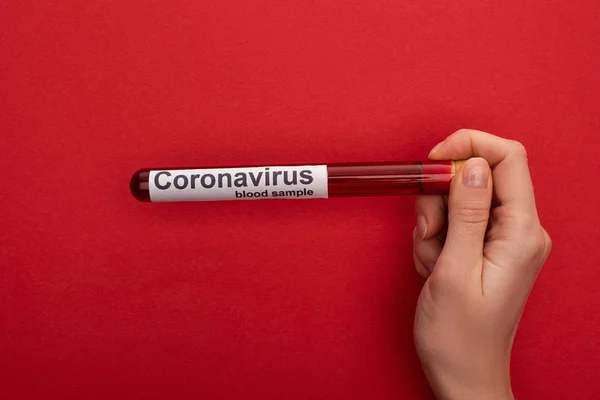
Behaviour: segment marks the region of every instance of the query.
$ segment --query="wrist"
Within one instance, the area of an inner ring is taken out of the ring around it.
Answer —
[[[442,389],[442,392],[435,391],[436,397],[439,400],[515,400],[510,388],[455,388],[451,389]]]
[[[455,374],[452,373],[448,374],[426,374],[432,388],[438,400],[514,400],[510,380],[510,374],[497,373],[492,376],[481,374],[466,376],[458,376]]]

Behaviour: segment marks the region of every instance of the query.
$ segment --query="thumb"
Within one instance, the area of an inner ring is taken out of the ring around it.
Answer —
[[[449,262],[449,264],[459,269],[481,267],[483,259],[483,247],[489,218],[492,195],[492,180],[490,168],[486,160],[479,158],[471,158],[461,166],[452,180],[448,202],[448,232],[441,258]]]

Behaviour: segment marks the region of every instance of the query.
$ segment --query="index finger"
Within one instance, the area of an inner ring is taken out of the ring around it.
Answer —
[[[523,145],[518,142],[502,138],[480,131],[464,129],[458,131],[451,135],[433,149],[428,157],[435,160],[447,159],[458,160],[473,157],[482,157],[488,162],[492,170],[495,196],[502,206],[506,206],[510,216],[521,218],[532,215],[537,220],[537,211],[535,203],[533,187],[528,166],[527,154]]]

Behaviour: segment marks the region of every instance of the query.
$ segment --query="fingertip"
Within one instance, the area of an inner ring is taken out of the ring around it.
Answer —
[[[420,261],[417,257],[416,254],[413,254],[414,264],[415,264],[415,268],[418,274],[425,279],[427,279],[430,275],[429,271],[426,268]]]
[[[435,145],[430,151],[428,155],[428,158],[431,159],[435,159],[435,156],[439,149],[444,146],[445,142],[445,140],[444,140]]]
[[[413,232],[413,256],[416,269],[423,277],[428,277],[433,271],[436,263],[443,249],[443,242],[438,238],[424,239],[420,238],[417,232],[416,226]]]
[[[420,238],[423,239],[426,237],[428,228],[427,221],[423,213],[418,213],[417,216],[417,233]]]
[[[473,130],[467,129],[459,129],[446,137],[443,141],[440,142],[432,148],[428,156],[429,159],[437,160],[447,158],[446,153],[446,149],[448,143],[451,143],[454,137],[463,135],[467,135]],[[441,152],[442,148],[445,150]]]
[[[439,234],[442,230],[446,222],[446,209],[443,197],[438,195],[423,195],[417,197],[415,204],[416,224],[418,235],[422,239],[429,239]]]
[[[456,131],[449,135],[440,143],[433,148],[429,155],[429,158],[435,160],[454,160],[467,158],[472,156],[474,153],[471,142],[472,136],[490,135],[484,132],[472,129],[463,128]]]

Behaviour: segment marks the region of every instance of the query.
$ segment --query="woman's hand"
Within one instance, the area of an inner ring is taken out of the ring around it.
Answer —
[[[427,279],[421,292],[416,312],[414,329],[416,346],[426,375],[437,397],[441,399],[512,399],[509,368],[512,344],[521,315],[532,286],[550,251],[551,241],[538,218],[525,150],[520,143],[473,130],[460,130],[435,147],[430,154],[431,159],[469,160],[460,166],[452,181],[449,197],[435,196],[420,196],[416,203],[417,225],[414,232],[414,259],[417,271]]]

